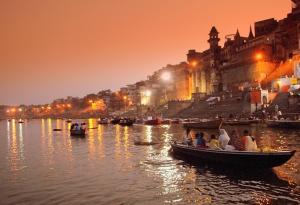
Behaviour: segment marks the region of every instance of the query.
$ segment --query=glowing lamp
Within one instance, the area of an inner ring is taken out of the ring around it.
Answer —
[[[171,74],[168,72],[164,72],[161,76],[162,80],[167,81],[169,81],[171,78]]]
[[[259,61],[263,59],[263,54],[262,53],[258,53],[255,55],[255,59]]]
[[[145,93],[146,96],[149,97],[151,96],[151,91],[149,90],[148,89]]]
[[[194,67],[196,67],[198,64],[198,62],[196,61],[192,61],[190,64]]]
[[[22,112],[22,108],[19,108],[18,111],[21,112]]]

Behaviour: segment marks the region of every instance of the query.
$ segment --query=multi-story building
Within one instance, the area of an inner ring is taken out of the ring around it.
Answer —
[[[291,61],[296,52],[299,48],[300,24],[300,0],[292,0],[293,4],[292,12],[288,14],[286,18],[278,21],[274,19],[269,19],[261,21],[255,23],[255,36],[250,26],[249,36],[244,37],[237,30],[236,34],[226,36],[226,40],[222,48],[219,44],[219,33],[215,26],[210,30],[208,42],[210,48],[200,53],[195,50],[189,50],[187,57],[187,61],[189,65],[189,71],[191,76],[192,92],[195,96],[210,95],[222,91],[234,91],[248,87],[252,84],[258,84],[262,82],[278,70],[283,63],[287,61]],[[290,69],[293,70],[293,63],[290,63]]]

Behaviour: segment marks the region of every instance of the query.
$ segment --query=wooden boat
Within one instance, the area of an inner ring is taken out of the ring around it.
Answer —
[[[70,135],[73,136],[81,137],[85,137],[86,134],[85,129],[82,129],[78,130],[70,130]]]
[[[62,129],[58,128],[54,128],[53,131],[62,131]]]
[[[119,123],[119,125],[124,126],[132,126],[134,122],[134,121],[130,119],[121,119]]]
[[[152,140],[152,142],[140,141],[134,141],[134,145],[141,146],[149,146],[159,144],[157,142],[153,142]]]
[[[267,120],[266,123],[268,127],[282,128],[299,129],[300,129],[300,119],[299,121],[291,120]]]
[[[109,124],[109,120],[106,118],[102,118],[98,120],[98,124]]]
[[[161,119],[157,118],[153,119],[147,120],[143,123],[146,125],[160,125],[161,123]]]
[[[24,121],[20,119],[20,120],[17,122],[21,124],[25,122]]]
[[[183,123],[183,127],[187,129],[218,129],[221,123],[221,120],[219,119],[215,120],[204,120],[196,122],[191,122]]]
[[[185,158],[185,157],[196,162],[205,163],[211,163],[217,165],[226,165],[230,167],[230,168],[234,167],[239,168],[244,167],[242,168],[263,169],[269,169],[273,167],[280,166],[286,162],[294,155],[296,151],[289,151],[267,152],[254,152],[234,151],[214,150],[206,148],[198,148],[191,146],[180,144],[175,143],[171,143],[172,150],[175,155]]]
[[[180,124],[182,121],[179,119],[172,119],[171,122],[173,124]]]
[[[171,120],[169,119],[164,119],[160,122],[162,123],[160,124],[167,125],[171,124]]]
[[[245,125],[256,124],[262,121],[258,119],[251,119],[253,120],[247,119],[241,119],[237,120],[228,120],[222,123],[225,125],[235,126],[240,125]]]
[[[110,123],[116,125],[114,124],[119,124],[120,120],[119,118],[115,118],[111,120]]]

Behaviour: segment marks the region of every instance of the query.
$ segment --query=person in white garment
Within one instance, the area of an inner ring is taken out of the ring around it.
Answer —
[[[229,145],[228,144],[230,140],[230,138],[227,133],[225,129],[221,129],[219,130],[220,132],[219,140],[220,146],[223,150],[230,150],[231,146]]]

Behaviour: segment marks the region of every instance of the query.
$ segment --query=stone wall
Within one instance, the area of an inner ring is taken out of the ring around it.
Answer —
[[[237,88],[241,86],[244,87],[246,82],[252,82],[252,83],[256,82],[260,83],[263,80],[274,71],[275,67],[275,64],[268,62],[257,62],[255,63],[243,65],[238,65],[230,67],[226,69],[222,72],[222,76],[223,88],[225,90],[234,90],[239,89]]]

